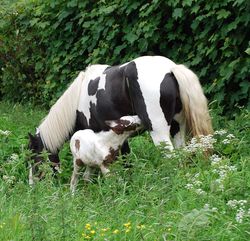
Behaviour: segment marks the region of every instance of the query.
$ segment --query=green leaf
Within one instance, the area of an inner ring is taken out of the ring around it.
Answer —
[[[189,6],[189,8],[192,4],[193,0],[183,0],[182,2],[182,6]]]
[[[248,48],[245,50],[245,54],[246,52],[249,56],[250,54],[250,48]]]
[[[76,0],[70,0],[72,1],[67,1],[67,7],[76,7],[78,5],[78,1]]]
[[[235,22],[231,22],[231,23],[227,25],[227,28],[228,32],[237,28],[238,22],[239,21],[233,21]]]
[[[122,49],[123,49],[127,46],[123,44],[124,45],[117,46],[114,51],[115,56],[116,55],[119,55]]]
[[[183,14],[183,9],[181,8],[176,8],[173,12],[172,17],[175,19],[181,18]]]
[[[132,43],[135,42],[138,38],[139,37],[135,34],[131,32],[129,33],[126,35],[125,34],[125,38],[128,42]]]
[[[33,26],[37,24],[40,19],[38,18],[32,18],[34,19],[30,20],[30,25]]]
[[[218,21],[219,19],[223,19],[227,18],[230,14],[230,12],[224,9],[222,9],[218,11],[217,13],[217,17]]]

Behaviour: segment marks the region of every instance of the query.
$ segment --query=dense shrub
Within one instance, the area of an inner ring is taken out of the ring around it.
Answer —
[[[175,0],[164,1],[160,0],[154,0],[150,3],[142,0],[138,1],[127,0],[93,1],[30,0],[7,5],[1,9],[0,24],[0,59],[1,70],[0,77],[1,85],[0,89],[4,98],[20,101],[30,100],[48,105],[58,98],[67,85],[76,75],[77,71],[84,69],[89,63],[99,63],[116,64],[124,62],[141,55],[150,54],[164,55],[179,63],[185,63],[197,73],[205,87],[210,99],[215,99],[228,110],[232,110],[235,104],[245,105],[249,104],[250,46],[249,37],[250,5],[248,0],[220,0],[215,1]]]

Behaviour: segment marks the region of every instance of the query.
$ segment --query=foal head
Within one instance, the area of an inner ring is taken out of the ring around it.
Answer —
[[[105,122],[115,133],[119,135],[124,134],[131,134],[141,129],[142,129],[141,121],[139,117],[137,116],[124,116],[117,120],[105,121]]]

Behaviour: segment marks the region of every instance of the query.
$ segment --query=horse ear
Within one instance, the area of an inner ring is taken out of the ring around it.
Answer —
[[[31,141],[34,140],[34,136],[29,132],[28,133],[29,138]]]

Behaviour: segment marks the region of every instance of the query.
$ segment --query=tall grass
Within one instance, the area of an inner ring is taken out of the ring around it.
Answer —
[[[213,136],[204,139],[204,145],[213,143],[213,149],[209,157],[201,151],[203,147],[194,140],[187,148],[170,153],[164,153],[161,148],[156,148],[147,134],[130,140],[131,152],[125,160],[131,164],[131,168],[124,168],[122,158],[111,166],[112,175],[107,178],[97,175],[93,183],[85,183],[81,180],[78,186],[76,195],[72,196],[69,191],[69,182],[72,169],[72,162],[67,143],[61,153],[62,165],[62,172],[56,179],[52,177],[48,163],[44,163],[44,168],[48,170],[45,179],[41,181],[31,188],[27,182],[28,171],[27,166],[27,132],[33,130],[45,114],[43,110],[36,110],[32,107],[0,103],[0,191],[0,240],[94,240],[223,240],[249,240],[250,234],[250,173],[249,142],[250,138],[249,127],[249,111],[243,110],[232,121],[218,115],[218,109],[212,113],[215,130],[226,130],[218,132]]]

